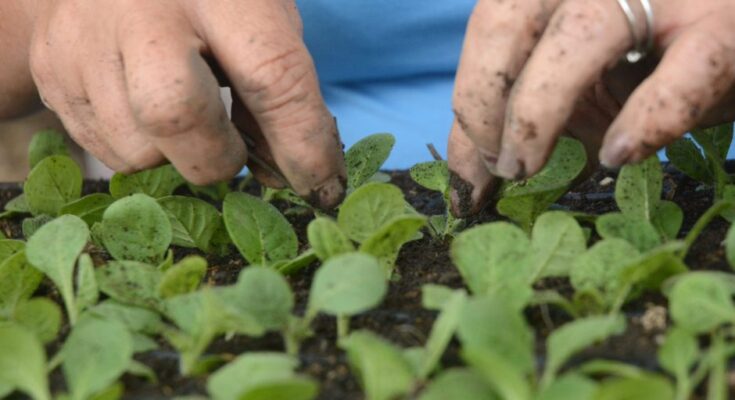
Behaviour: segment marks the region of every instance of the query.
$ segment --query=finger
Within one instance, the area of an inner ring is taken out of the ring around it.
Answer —
[[[269,145],[274,160],[295,191],[317,206],[328,208],[337,205],[344,195],[346,177],[341,144],[334,121],[321,96],[314,66],[300,35],[300,25],[294,25],[293,2],[287,1],[260,0],[247,3],[247,9],[242,2],[219,2],[209,13],[202,14],[204,31],[214,55],[227,74],[236,92],[255,119]]]
[[[465,217],[479,212],[488,200],[493,188],[493,184],[495,180],[486,167],[483,160],[474,143],[463,131],[459,124],[455,119],[450,134],[448,148],[448,161],[450,173],[450,188],[451,212],[458,217]]]
[[[236,129],[229,120],[219,93],[217,82],[207,64],[200,54],[204,46],[189,28],[188,22],[163,7],[150,7],[137,16],[137,23],[127,25],[120,35],[126,82],[132,111],[139,128],[187,180],[195,184],[206,184],[234,177],[242,168],[246,159],[246,148]]]
[[[531,51],[541,35],[552,12],[559,0],[501,1],[480,0],[477,4],[469,20],[460,62],[458,68],[453,98],[453,104],[456,118],[465,134],[474,142],[490,169],[494,169],[500,149],[500,141],[507,100],[512,87]]]
[[[520,179],[538,172],[543,167],[559,135],[572,112],[577,101],[585,91],[590,89],[606,69],[615,64],[631,45],[632,40],[625,17],[615,1],[579,0],[567,0],[556,10],[543,36],[525,67],[509,101],[497,170],[500,176],[510,179]]]
[[[651,155],[658,149],[680,137],[688,130],[696,126],[706,111],[722,98],[735,81],[735,40],[719,33],[726,27],[710,20],[705,23],[700,23],[678,37],[666,52],[658,68],[633,94],[606,135],[600,157],[603,164],[609,167],[617,167],[625,163],[641,161]]]
[[[263,185],[273,188],[280,189],[288,187],[288,182],[276,164],[267,142],[255,120],[251,113],[247,110],[242,102],[237,95],[233,95],[232,120],[234,124],[243,136],[248,149],[249,156],[247,164],[248,168],[255,178]]]
[[[165,160],[164,156],[153,144],[150,139],[139,129],[130,106],[122,62],[122,57],[116,52],[97,56],[102,62],[91,62],[84,65],[83,70],[84,87],[88,94],[98,128],[97,134],[117,156],[124,165],[116,172],[130,173],[162,164]]]

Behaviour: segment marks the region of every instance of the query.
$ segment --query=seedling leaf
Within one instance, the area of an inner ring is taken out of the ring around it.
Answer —
[[[556,211],[545,213],[539,217],[533,227],[531,252],[533,253],[534,274],[530,284],[538,278],[554,276],[567,276],[573,260],[586,250],[586,237],[581,227],[573,217],[564,212]]]
[[[706,333],[721,325],[735,321],[735,305],[733,305],[731,290],[727,283],[720,279],[715,275],[699,272],[685,274],[677,279],[668,294],[671,317],[678,327],[682,328],[692,333]]]
[[[206,273],[207,267],[207,261],[203,258],[199,256],[188,256],[183,259],[164,272],[161,277],[157,287],[157,296],[163,299],[196,291],[199,286]]]
[[[616,238],[599,241],[584,253],[578,256],[572,263],[570,274],[570,281],[575,290],[575,296],[591,295],[593,299],[598,294],[604,303],[600,305],[609,307],[613,305],[624,285],[619,278],[620,273],[630,262],[631,258],[636,258],[639,254],[638,250],[626,241]]]
[[[16,388],[36,400],[50,400],[51,396],[49,392],[46,371],[46,358],[44,348],[36,336],[30,331],[15,324],[0,324],[0,382],[12,388]]]
[[[397,217],[407,214],[407,205],[399,188],[390,184],[373,183],[361,187],[348,196],[341,206],[337,221],[340,228],[349,238],[359,243],[365,241],[387,223]]]
[[[62,313],[60,307],[54,302],[46,298],[38,297],[19,303],[13,317],[14,321],[33,332],[41,342],[45,344],[53,341],[58,335],[62,320]]]
[[[251,264],[268,265],[278,261],[291,259],[296,256],[298,248],[298,242],[294,231],[290,224],[275,207],[253,196],[244,193],[234,192],[227,195],[223,204],[223,215],[225,225],[233,242],[245,259]]]
[[[90,256],[85,253],[79,257],[76,275],[76,286],[77,290],[76,301],[76,306],[79,313],[88,308],[96,304],[99,298],[99,290],[95,276],[95,271],[93,262]]]
[[[667,334],[663,344],[658,348],[658,358],[660,366],[674,376],[678,382],[677,387],[682,389],[687,392],[691,389],[689,381],[689,374],[692,367],[696,362],[699,356],[699,346],[696,338],[688,332],[679,328],[673,328]]]
[[[713,183],[713,177],[705,158],[692,139],[683,137],[669,145],[666,149],[666,156],[674,165],[678,169],[690,177],[698,181],[708,184]]]
[[[86,399],[110,386],[126,371],[133,354],[133,344],[132,339],[125,326],[118,321],[107,319],[85,318],[74,328],[64,344],[62,369],[73,399]]]
[[[36,290],[43,279],[43,274],[36,269],[27,261],[25,252],[21,250],[6,258],[0,265],[0,317],[12,315],[13,311],[18,304],[28,299]]]
[[[684,216],[682,209],[675,203],[670,201],[662,200],[654,213],[652,223],[658,230],[661,236],[665,240],[675,240],[677,237],[682,225]]]
[[[661,165],[657,156],[653,156],[639,164],[633,165],[627,165],[622,168],[619,174],[615,190],[615,199],[618,206],[622,212],[635,218],[647,221],[652,221],[660,200],[662,189],[662,183],[663,175]]]
[[[283,275],[269,268],[254,266],[244,269],[240,274],[236,287],[237,292],[236,296],[239,305],[250,313],[266,330],[280,330],[286,327],[294,305],[294,297],[289,285]]]
[[[317,217],[308,225],[307,232],[309,243],[319,259],[323,261],[340,254],[351,252],[355,250],[354,245],[340,228],[335,221],[327,217]]]
[[[87,225],[91,227],[95,222],[101,222],[104,211],[116,200],[113,197],[107,194],[99,193],[95,193],[83,197],[79,199],[66,204],[60,209],[60,214],[71,214],[79,217],[87,223]]]
[[[599,235],[605,239],[622,239],[633,245],[640,251],[644,252],[653,249],[661,243],[660,235],[656,228],[648,221],[632,214],[616,213],[607,213],[597,218],[596,225],[596,229]]]
[[[526,400],[532,400],[532,390],[529,382],[526,378],[523,372],[515,368],[512,364],[508,364],[506,359],[500,356],[494,351],[495,349],[484,346],[464,346],[461,355],[468,364],[481,373],[486,382],[490,383],[501,399]]]
[[[438,191],[439,192],[446,196],[449,190],[449,173],[448,166],[446,161],[431,161],[427,162],[419,163],[410,168],[410,175],[413,180],[420,185],[430,190]]]
[[[389,400],[402,397],[410,392],[414,384],[415,378],[412,373],[412,368],[399,349],[370,332],[366,331],[353,332],[349,337],[340,342],[340,347],[344,349],[347,353],[348,360],[354,372],[360,377],[360,381],[365,391],[367,400]]]
[[[214,400],[246,399],[251,400],[309,400],[316,396],[318,389],[317,384],[311,380],[295,374],[294,370],[298,364],[297,360],[285,354],[260,352],[262,353],[248,353],[239,357],[212,375],[207,384],[207,390]]]
[[[375,256],[379,261],[385,272],[388,277],[392,274],[400,249],[404,244],[414,239],[419,231],[426,223],[426,217],[419,215],[404,215],[396,217],[386,223],[362,243],[359,250],[362,252]]]
[[[36,216],[23,219],[22,224],[22,228],[23,236],[27,239],[34,235],[37,230],[47,223],[53,220],[55,218],[45,214],[41,214]]]
[[[111,195],[115,198],[118,199],[137,193],[142,193],[154,198],[159,198],[172,195],[175,189],[186,182],[171,164],[167,164],[156,168],[146,170],[128,175],[118,173],[114,174],[110,181],[109,187]]]
[[[540,393],[536,400],[582,400],[593,399],[598,385],[592,380],[582,375],[574,373],[569,373],[557,379],[547,388]]]
[[[435,378],[422,393],[418,400],[439,400],[458,399],[467,400],[498,400],[491,386],[486,383],[482,376],[472,370],[455,368],[444,371]]]
[[[72,159],[66,156],[57,155],[45,158],[32,169],[24,185],[24,196],[29,209],[33,215],[45,214],[53,216],[57,216],[64,205],[80,198],[83,181],[81,169]]]
[[[159,309],[161,304],[158,294],[158,286],[161,279],[162,273],[154,267],[150,265],[134,261],[112,261],[97,270],[97,281],[101,291],[117,301],[123,303],[153,309]]]
[[[312,314],[319,311],[338,316],[351,316],[373,308],[381,302],[387,291],[387,285],[382,267],[374,257],[359,253],[348,253],[331,258],[315,273],[311,287],[307,314]]]
[[[427,378],[436,368],[450,341],[454,335],[459,324],[463,309],[467,301],[467,296],[464,290],[456,290],[443,306],[439,315],[435,321],[425,346],[419,367],[418,376],[421,380]]]
[[[29,143],[29,159],[30,169],[34,168],[37,164],[45,158],[56,155],[69,156],[69,153],[64,140],[64,136],[60,133],[52,129],[36,132]]]
[[[105,247],[116,260],[129,260],[153,263],[159,262],[172,241],[172,231],[168,216],[158,203],[152,198],[143,194],[135,194],[118,200],[107,208],[103,215],[100,234]]]
[[[653,400],[669,400],[675,397],[674,391],[667,379],[657,375],[647,374],[639,377],[617,378],[610,379],[602,382],[594,398],[598,400],[640,399]]]
[[[62,296],[71,324],[75,323],[78,310],[75,303],[75,297],[73,283],[76,261],[89,239],[89,230],[85,222],[76,216],[64,215],[48,223],[39,229],[29,240],[26,249],[28,261],[36,268],[49,277],[58,288]]]
[[[222,219],[220,214],[214,206],[202,200],[191,197],[177,196],[168,196],[158,200],[158,202],[169,215],[173,233],[172,244],[184,247],[196,247],[207,253],[212,251],[212,240],[216,232],[222,228]]]
[[[386,133],[380,133],[368,136],[355,143],[345,154],[345,162],[348,178],[348,187],[354,189],[360,187],[378,171],[390,154],[395,142],[393,135]]]

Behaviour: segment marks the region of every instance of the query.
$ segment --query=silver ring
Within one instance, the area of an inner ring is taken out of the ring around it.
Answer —
[[[632,35],[634,44],[633,49],[628,52],[625,57],[629,63],[636,63],[647,55],[653,47],[654,37],[654,18],[653,11],[650,0],[639,0],[642,8],[645,14],[645,36],[638,34],[640,30],[638,20],[628,0],[616,0],[628,20],[629,27]]]

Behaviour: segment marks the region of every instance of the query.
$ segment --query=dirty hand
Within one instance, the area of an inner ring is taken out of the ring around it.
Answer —
[[[182,0],[135,1],[131,0],[69,0],[49,1],[39,0],[30,53],[30,63],[33,77],[44,103],[59,115],[70,134],[77,142],[114,170],[130,172],[154,166],[168,160],[191,182],[199,184],[230,178],[240,171],[246,161],[257,178],[267,185],[284,186],[284,177],[296,192],[322,207],[335,206],[343,196],[344,164],[335,123],[321,96],[313,63],[302,40],[301,21],[293,0],[186,1]],[[218,79],[233,89],[233,123],[229,119],[219,94]],[[240,132],[247,135],[254,147],[248,150]]]
[[[642,160],[696,126],[713,124],[735,119],[735,2],[727,0],[651,0],[654,18],[653,33],[654,52],[641,62],[631,65],[620,60],[633,46],[634,40],[628,20],[616,0],[479,0],[469,22],[455,87],[453,103],[456,117],[449,140],[449,165],[454,174],[453,209],[459,216],[477,211],[489,197],[496,176],[518,180],[538,172],[546,162],[560,134],[568,134],[582,140],[595,163],[598,150],[600,163],[611,168]],[[627,0],[639,19],[646,19],[640,0]]]

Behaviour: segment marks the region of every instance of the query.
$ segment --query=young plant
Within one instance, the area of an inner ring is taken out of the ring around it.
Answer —
[[[346,151],[345,156],[345,163],[348,177],[347,181],[348,191],[355,190],[372,179],[379,171],[381,167],[389,156],[395,143],[395,137],[388,133],[378,133],[366,137],[357,142]]]
[[[663,173],[658,157],[654,156],[639,164],[626,166],[622,168],[618,178],[615,190],[615,200],[622,213],[608,213],[597,218],[596,229],[602,238],[620,238],[628,241],[640,251],[647,251],[666,241],[675,240],[683,222],[683,212],[675,203],[661,199]]]
[[[110,181],[109,188],[110,193],[114,198],[119,199],[130,195],[139,193],[147,195],[156,199],[172,195],[175,190],[186,182],[171,164],[167,164],[162,166],[128,175],[118,173],[114,174]]]
[[[498,212],[519,224],[525,231],[530,232],[536,218],[547,210],[558,199],[567,192],[576,178],[585,168],[587,161],[585,150],[581,143],[573,139],[561,137],[545,168],[537,174],[525,181],[505,181],[499,190],[497,208]]]
[[[223,245],[221,238],[228,238],[221,214],[214,206],[202,200],[193,197],[175,196],[167,196],[157,200],[168,215],[172,228],[172,244],[189,248],[197,248],[206,253],[221,252]]]
[[[455,218],[450,209],[451,202],[450,199],[449,170],[446,161],[432,161],[417,164],[410,169],[410,175],[413,180],[421,186],[430,190],[437,191],[442,194],[445,206],[445,215],[436,215],[429,217],[428,223],[431,230],[432,235],[436,237],[443,237],[453,236],[456,231],[463,225],[463,220]]]
[[[294,371],[298,365],[298,361],[294,357],[278,353],[252,352],[240,356],[230,363],[213,373],[207,383],[207,391],[213,400],[248,399],[274,399],[309,400],[316,397],[318,390],[318,384],[311,379],[297,374]]]
[[[51,400],[46,369],[46,355],[42,344],[32,332],[14,323],[0,324],[0,396],[4,397],[17,389],[35,400]]]

